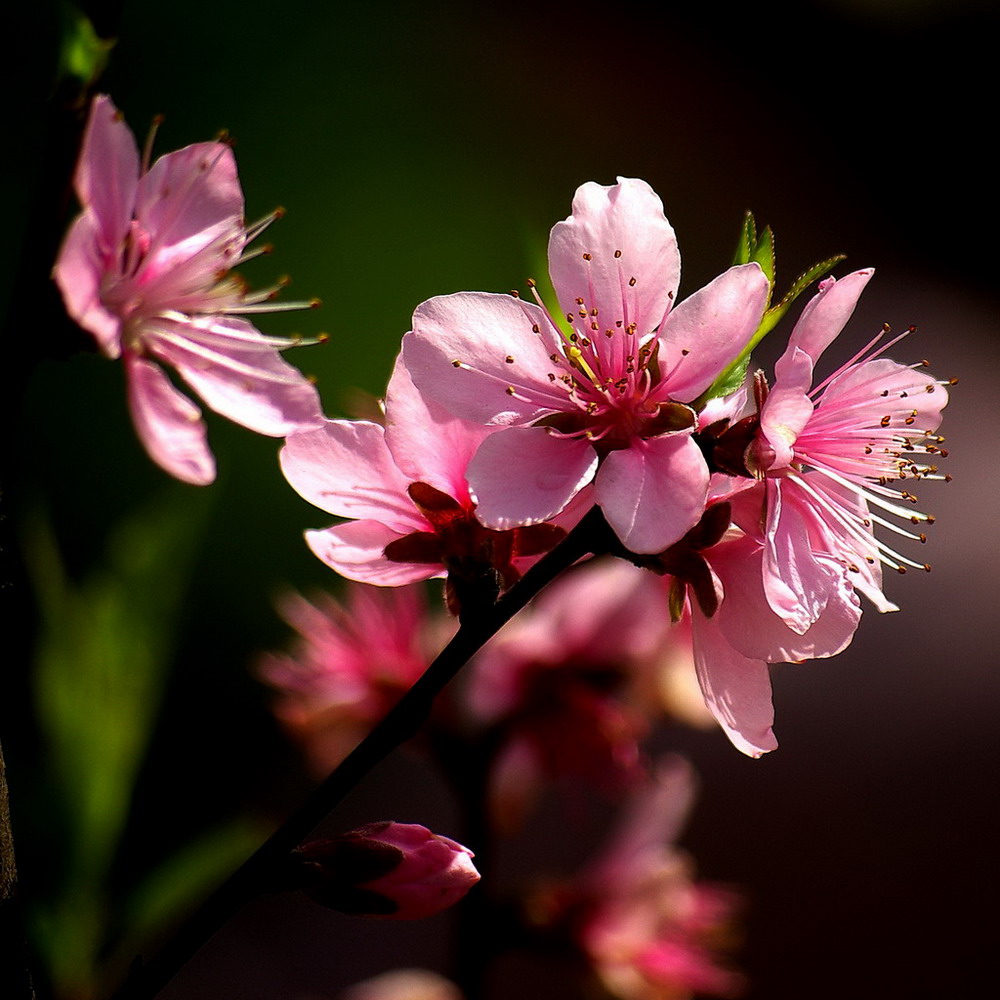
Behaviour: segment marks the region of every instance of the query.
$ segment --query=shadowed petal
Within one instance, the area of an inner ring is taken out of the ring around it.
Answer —
[[[672,545],[697,523],[704,510],[709,482],[709,473],[702,453],[689,434],[664,436],[647,440],[636,439],[628,449],[613,451],[606,457],[595,478],[595,498],[610,525],[627,548],[636,553],[657,553]]]
[[[547,520],[563,509],[592,478],[597,465],[597,456],[589,442],[584,439],[565,438],[550,434],[543,428],[509,428],[492,435],[483,442],[468,468],[468,481],[478,504],[475,516],[486,526],[500,530]]]
[[[121,352],[120,338],[121,320],[105,308],[101,301],[101,282],[106,268],[97,244],[97,223],[93,213],[84,213],[72,225],[61,248],[52,276],[61,290],[67,311],[72,319],[94,336],[104,354],[113,359],[119,357]]]
[[[379,425],[363,421],[328,420],[321,428],[297,432],[288,438],[279,455],[282,470],[289,483],[306,500],[328,513],[351,518],[372,518],[391,526],[398,533],[427,529],[427,524],[418,513],[406,491],[409,481],[396,467],[384,442],[384,429]]]
[[[206,430],[199,408],[176,389],[159,366],[148,360],[126,354],[125,361],[128,402],[138,436],[152,459],[170,474],[183,481],[195,485],[207,485],[215,479],[215,462],[206,440]]]
[[[385,557],[384,552],[387,545],[403,536],[392,528],[376,520],[358,520],[321,530],[305,531],[306,542],[315,555],[338,573],[348,579],[380,586],[399,586],[444,575],[443,566],[430,564],[393,562]]]

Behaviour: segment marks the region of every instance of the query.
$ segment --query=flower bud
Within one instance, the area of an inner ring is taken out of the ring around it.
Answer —
[[[300,865],[301,887],[315,901],[348,914],[399,919],[413,919],[432,915],[456,903],[481,878],[472,863],[473,852],[451,839],[435,834],[422,825],[384,821],[367,825],[336,837],[312,841],[296,849],[295,856]]]

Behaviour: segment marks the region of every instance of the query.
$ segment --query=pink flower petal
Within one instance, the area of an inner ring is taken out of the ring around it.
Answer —
[[[103,253],[110,254],[116,252],[130,227],[140,170],[138,149],[131,131],[108,96],[99,94],[93,101],[74,178],[77,193],[82,206],[94,215]]]
[[[156,353],[171,364],[209,407],[239,424],[262,434],[278,437],[285,436],[299,429],[320,426],[324,420],[316,388],[298,369],[284,361],[277,347],[270,343],[246,320],[236,317],[194,317],[172,321],[159,320],[155,331],[149,331],[149,344]]]
[[[838,280],[831,277],[820,282],[819,290],[805,306],[790,336],[786,356],[798,348],[812,357],[814,365],[825,350],[840,333],[852,315],[861,293],[874,273],[873,269],[866,268],[848,275]]]
[[[563,310],[576,312],[578,299],[583,299],[587,310],[598,309],[598,322],[612,329],[619,319],[626,325],[635,323],[641,333],[650,332],[662,319],[679,285],[680,260],[675,233],[664,214],[661,200],[644,180],[620,178],[615,186],[603,186],[590,182],[576,189],[570,217],[552,227],[548,252],[551,277]]]
[[[244,202],[231,147],[219,142],[205,142],[191,145],[160,157],[140,180],[136,194],[135,215],[141,229],[151,234],[153,241],[149,251],[149,267],[163,275],[178,261],[187,261],[209,246],[218,246],[218,253],[204,256],[201,283],[209,283],[214,269],[233,267],[242,249],[244,238],[243,218]],[[224,256],[221,241],[225,242],[228,256]]]
[[[126,353],[125,362],[128,402],[138,436],[152,459],[170,474],[183,481],[195,485],[207,485],[215,479],[215,462],[206,440],[206,429],[198,408],[175,388],[162,370],[151,361]]]
[[[478,503],[476,515],[483,525],[499,530],[548,520],[564,508],[593,477],[597,464],[597,456],[589,442],[584,439],[565,438],[548,433],[545,428],[509,428],[493,434],[483,442],[468,468],[468,478],[472,492]]]
[[[423,563],[404,563],[391,561],[384,556],[385,547],[403,535],[379,520],[357,520],[325,529],[305,531],[305,538],[309,547],[318,558],[347,579],[380,586],[399,586],[446,575],[442,566]]]
[[[775,455],[770,467],[776,470],[784,468],[792,463],[795,443],[813,414],[814,405],[808,393],[812,383],[813,369],[813,358],[803,351],[795,349],[785,353],[781,360],[781,370],[760,411],[760,430]]]
[[[662,551],[677,541],[696,524],[704,510],[709,482],[709,473],[702,453],[689,434],[676,434],[644,440],[636,439],[628,449],[611,451],[599,469],[595,481],[595,498],[612,528],[627,548],[636,553],[654,553]]]
[[[772,610],[765,595],[762,567],[763,550],[756,541],[747,536],[720,545],[710,550],[712,567],[722,581],[725,596],[715,620],[727,642],[742,654],[750,658],[770,662],[795,661],[833,656],[845,649],[851,642],[861,617],[860,605],[841,566],[833,559],[820,556],[815,558],[826,568],[828,584],[824,605],[815,622],[801,634],[791,629],[781,617]]]
[[[769,670],[763,661],[743,656],[728,643],[715,622],[704,618],[696,607],[692,613],[695,659],[697,675],[706,704],[736,748],[755,759],[778,747],[772,729],[774,718]]]
[[[67,311],[72,319],[94,336],[102,352],[112,359],[119,357],[121,352],[120,335],[122,321],[104,307],[101,301],[101,283],[106,268],[98,248],[97,222],[94,213],[85,212],[74,223],[66,236],[53,271],[53,277],[60,289]]]
[[[426,482],[462,503],[470,499],[465,475],[467,467],[481,442],[492,433],[490,428],[453,417],[442,407],[436,404],[417,391],[400,354],[397,359],[386,395],[386,442],[398,468],[413,481]]]
[[[758,327],[767,301],[769,284],[758,264],[752,263],[731,268],[676,306],[661,329],[660,369],[664,374],[663,384],[672,399],[683,402],[691,402],[708,388],[725,367],[739,355]]]
[[[379,425],[363,421],[328,420],[321,428],[296,432],[288,438],[279,455],[282,470],[289,483],[306,500],[328,513],[351,518],[372,518],[389,526],[398,534],[427,529],[427,524],[417,511],[406,491],[410,482],[394,464],[384,440],[384,429]]]
[[[530,423],[544,415],[566,407],[566,392],[552,386],[545,373],[557,370],[549,358],[560,346],[543,312],[538,307],[506,295],[483,293],[460,293],[431,299],[418,306],[413,316],[413,331],[404,337],[402,353],[410,377],[420,391],[458,417],[483,424],[502,425]]]

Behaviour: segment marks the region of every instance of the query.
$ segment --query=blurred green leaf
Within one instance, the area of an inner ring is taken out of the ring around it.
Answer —
[[[57,981],[85,981],[96,960],[106,922],[107,879],[129,812],[134,786],[155,726],[171,658],[179,605],[204,519],[193,515],[191,505],[167,502],[119,524],[108,538],[104,564],[78,583],[68,578],[49,526],[37,520],[25,548],[38,599],[40,622],[34,678],[34,694],[40,732],[46,751],[47,787],[64,827],[57,832],[56,888],[50,911],[40,918]]]
[[[95,31],[90,19],[74,4],[62,3],[60,7],[61,19],[61,31],[58,74],[60,79],[71,78],[77,80],[84,91],[102,75],[115,41],[101,38]]]

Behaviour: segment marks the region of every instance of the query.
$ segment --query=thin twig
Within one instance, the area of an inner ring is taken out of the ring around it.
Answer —
[[[428,716],[436,696],[486,642],[546,585],[584,556],[610,551],[614,538],[599,508],[594,507],[552,551],[535,564],[497,603],[466,619],[454,637],[389,713],[267,841],[196,912],[169,941],[162,951],[146,964],[136,963],[130,976],[113,1000],[151,1000],[204,944],[245,904],[261,893],[280,888],[289,853],[393,750],[415,734]]]

